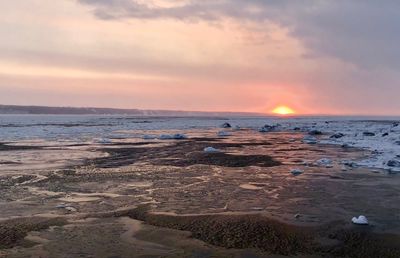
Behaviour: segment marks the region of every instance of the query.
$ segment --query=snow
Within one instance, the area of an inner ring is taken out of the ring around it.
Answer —
[[[367,219],[364,215],[360,215],[357,219],[357,217],[353,217],[352,219],[352,223],[359,225],[368,225],[369,223]]]
[[[362,161],[349,161],[352,167],[369,167],[375,169],[384,169],[393,173],[400,172],[400,167],[394,166],[396,160],[400,161],[400,128],[399,124],[400,118],[396,117],[298,117],[291,118],[261,117],[176,117],[172,118],[166,117],[109,116],[103,115],[93,116],[57,115],[0,115],[0,142],[18,142],[30,140],[41,140],[59,142],[83,143],[98,142],[98,139],[114,139],[116,135],[120,138],[134,136],[145,139],[154,137],[144,137],[142,131],[150,131],[155,134],[157,130],[165,132],[171,130],[182,132],[186,130],[206,130],[218,128],[226,123],[245,129],[258,130],[266,125],[278,125],[273,131],[283,131],[297,133],[301,133],[305,136],[303,142],[310,144],[331,144],[349,148],[353,147],[367,150],[371,153]],[[306,134],[314,130],[321,131],[322,135],[312,136]],[[172,139],[178,139],[173,135],[165,135],[159,138]],[[102,144],[108,144],[109,140],[105,140]]]

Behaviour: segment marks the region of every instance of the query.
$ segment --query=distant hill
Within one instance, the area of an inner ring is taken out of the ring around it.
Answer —
[[[221,112],[207,112],[185,111],[156,110],[125,109],[105,108],[76,107],[60,107],[38,106],[29,106],[7,105],[0,105],[0,114],[42,114],[65,115],[121,115],[144,116],[261,116],[262,114],[255,113]]]

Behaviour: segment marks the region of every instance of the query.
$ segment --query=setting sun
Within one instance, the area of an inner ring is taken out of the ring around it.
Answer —
[[[296,113],[294,111],[294,110],[286,106],[279,106],[275,108],[272,112],[272,113],[280,115],[287,115]]]

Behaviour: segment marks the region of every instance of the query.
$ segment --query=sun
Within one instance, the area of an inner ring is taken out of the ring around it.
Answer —
[[[276,107],[276,108],[272,110],[272,113],[279,115],[287,115],[294,114],[295,112],[294,110],[286,106],[280,106]]]

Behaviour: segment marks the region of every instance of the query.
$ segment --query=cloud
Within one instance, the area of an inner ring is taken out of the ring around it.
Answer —
[[[178,5],[166,7],[159,6],[155,4],[145,4],[136,0],[77,0],[81,3],[92,6],[94,14],[101,19],[175,19],[185,21],[194,21],[198,20],[215,21],[225,17],[259,23],[262,28],[264,21],[273,22],[289,29],[291,35],[301,40],[309,52],[309,57],[329,56],[354,64],[363,69],[376,69],[380,68],[400,70],[400,51],[398,51],[398,44],[400,37],[400,2],[391,0],[381,1],[368,0],[364,1],[331,1],[309,0],[296,1],[284,0],[250,0],[246,1],[238,0],[201,0],[181,1]]]

